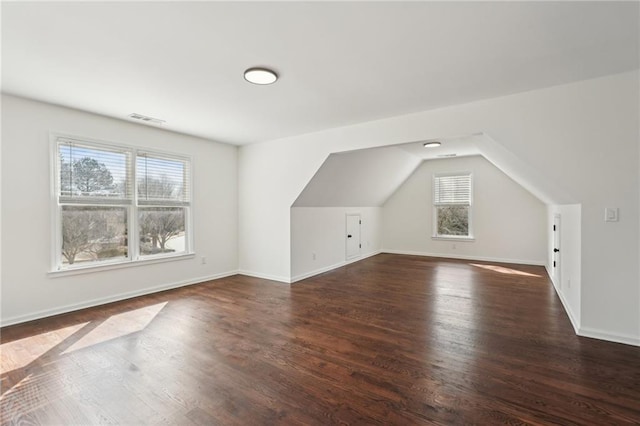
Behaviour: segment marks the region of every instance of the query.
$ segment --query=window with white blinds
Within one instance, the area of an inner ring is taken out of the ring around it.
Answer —
[[[472,206],[472,175],[469,173],[461,173],[457,174],[435,175],[433,181],[434,230],[433,237],[452,238],[472,238],[471,220]]]
[[[55,136],[54,178],[56,223],[53,270],[61,270],[174,256],[191,252],[189,222],[191,203],[191,181],[190,158],[183,156],[156,152],[63,136]]]

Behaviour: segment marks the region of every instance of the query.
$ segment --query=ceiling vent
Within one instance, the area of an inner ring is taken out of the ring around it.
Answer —
[[[133,113],[129,115],[129,118],[139,120],[144,122],[156,124],[161,124],[159,125],[166,123],[166,121],[164,120],[159,119],[142,115],[137,113]]]
[[[454,153],[452,154],[443,154],[436,156],[440,158],[446,158],[455,157],[458,155]]]

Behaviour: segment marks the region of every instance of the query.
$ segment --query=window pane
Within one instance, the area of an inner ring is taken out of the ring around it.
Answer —
[[[185,209],[178,207],[155,207],[151,208],[139,208],[140,255],[150,255],[175,252],[184,252],[186,247],[185,230]]]
[[[127,248],[127,238],[126,207],[96,207],[62,206],[62,260],[64,265],[69,265],[81,263],[96,262],[120,258],[124,259],[128,257]]]
[[[139,201],[163,201],[168,200],[172,201],[185,202],[189,201],[188,186],[188,165],[186,161],[175,159],[162,158],[146,154],[142,154],[137,156],[136,169]]]
[[[469,206],[437,206],[437,234],[443,236],[469,236]]]
[[[65,197],[129,198],[131,192],[127,187],[127,163],[128,153],[109,150],[69,143],[60,143],[58,153],[59,159],[60,182],[59,195]]]

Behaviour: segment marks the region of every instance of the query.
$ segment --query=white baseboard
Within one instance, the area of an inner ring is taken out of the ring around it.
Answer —
[[[561,291],[559,291],[557,283],[555,283],[549,265],[545,265],[545,268],[550,279],[554,286],[554,288],[559,297],[575,331],[576,335],[583,337],[593,338],[606,341],[631,345],[636,346],[640,346],[640,336],[623,335],[587,327],[581,327],[578,321],[576,320],[572,310],[566,299]]]
[[[306,273],[300,274],[291,278],[291,284],[311,277],[317,275],[336,269],[345,265],[347,263],[344,261],[340,262],[334,264],[311,271]]]
[[[368,253],[355,258],[344,261],[331,265],[314,270],[306,273],[300,274],[291,278],[291,284],[311,277],[317,275],[345,266],[349,264],[357,262],[376,255],[381,253],[379,250],[374,252]]]
[[[289,277],[273,275],[256,272],[245,270],[238,270],[238,274],[247,276],[257,278],[284,283],[289,284],[291,279]]]
[[[414,251],[388,249],[384,249],[380,251],[383,253],[420,256],[466,260],[502,263],[521,264],[528,265],[543,266],[547,265],[545,261],[537,260],[528,260],[504,258],[485,257],[475,256],[471,256],[451,254],[433,253]]]
[[[90,300],[57,308],[38,311],[5,319],[0,324],[1,327],[12,325],[43,318],[101,305],[140,296],[200,283],[230,276],[237,275],[239,272],[234,270],[222,273],[201,277],[170,283],[138,290]]]
[[[638,336],[618,334],[592,328],[586,327],[581,327],[577,333],[579,336],[591,338],[636,346],[640,346],[640,337]]]
[[[553,277],[549,269],[549,266],[545,264],[545,269],[552,284],[556,293],[557,294],[570,321],[574,329],[575,335],[580,335],[579,331],[580,329],[580,325],[575,316],[570,306],[563,293],[559,289],[557,283],[553,279]]]

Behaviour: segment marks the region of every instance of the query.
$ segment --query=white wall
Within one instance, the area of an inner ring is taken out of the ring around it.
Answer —
[[[364,258],[379,253],[381,248],[381,207],[291,207],[291,281],[297,281],[344,265]],[[346,219],[346,214],[360,214],[362,223],[361,228],[361,250],[360,257],[346,261],[346,245],[345,241]]]
[[[454,158],[425,161],[386,202],[383,208],[383,251],[388,252],[532,264],[545,265],[547,249],[546,228],[547,214],[545,205],[481,156]],[[432,177],[435,173],[471,172],[473,176],[473,205],[472,210],[474,241],[433,239]]]
[[[1,320],[4,325],[177,285],[202,281],[237,271],[237,147],[69,109],[10,96],[2,95],[2,255]],[[48,275],[51,261],[51,219],[50,167],[51,163],[49,132],[58,132],[118,143],[158,149],[192,156],[194,186],[193,191],[194,245],[196,256],[189,259],[68,276],[52,277]],[[201,264],[201,256],[207,256],[207,264]]]
[[[289,208],[313,175],[330,153],[413,141],[484,132],[514,156],[562,189],[571,203],[582,205],[581,224],[581,324],[608,339],[640,344],[640,270],[638,266],[640,217],[639,152],[639,73],[635,71],[591,80],[345,127],[242,147],[240,151],[240,246],[239,259],[241,269],[260,274],[287,279],[291,273]],[[603,223],[603,209],[608,206],[620,208],[620,223]],[[563,204],[568,202],[549,195],[549,204]]]
[[[547,216],[548,256],[546,268],[550,277],[576,332],[583,334],[581,330],[581,205],[554,205],[547,207]],[[554,238],[553,225],[556,214],[560,216],[560,248],[560,276],[558,281],[553,275],[553,260]]]

